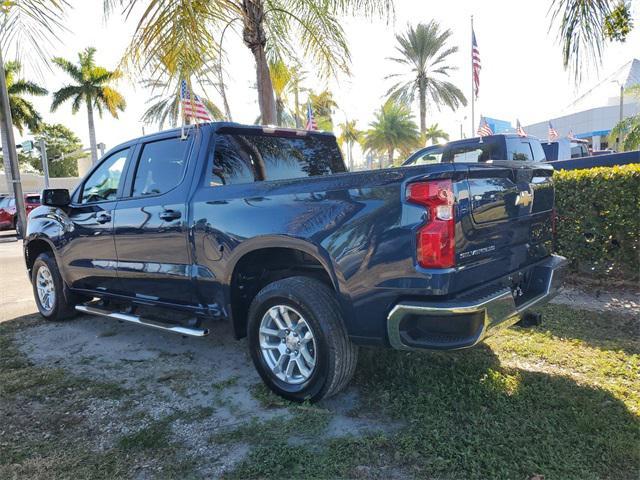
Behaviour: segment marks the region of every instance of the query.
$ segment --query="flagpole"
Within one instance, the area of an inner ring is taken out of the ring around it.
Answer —
[[[471,47],[470,52],[471,67],[470,72],[471,70],[471,137],[474,137],[475,115],[475,101],[474,82],[473,49],[473,36],[474,32],[473,27],[473,15],[471,15]]]

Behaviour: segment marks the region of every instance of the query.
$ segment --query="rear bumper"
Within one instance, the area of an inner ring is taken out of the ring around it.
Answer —
[[[564,257],[552,255],[541,262],[497,280],[474,291],[446,301],[403,301],[396,304],[387,315],[387,331],[389,342],[393,348],[405,350],[426,349],[449,350],[471,347],[480,342],[496,328],[510,326],[518,321],[522,313],[529,309],[546,303],[561,290],[564,270],[567,262]]]

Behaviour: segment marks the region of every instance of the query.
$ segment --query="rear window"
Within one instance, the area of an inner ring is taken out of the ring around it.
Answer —
[[[26,203],[29,204],[39,204],[40,202],[40,197],[38,196],[30,196],[26,197]]]
[[[218,134],[210,156],[208,174],[206,180],[208,186],[248,183],[255,181],[290,179],[332,174],[345,171],[343,162],[335,138],[315,135],[300,137],[289,137],[270,135],[231,134]]]

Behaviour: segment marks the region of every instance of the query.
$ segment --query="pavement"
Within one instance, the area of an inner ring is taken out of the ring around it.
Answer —
[[[0,322],[12,319],[21,316],[38,312],[33,297],[32,287],[27,275],[22,250],[22,241],[16,239],[15,231],[1,231],[0,236]]]

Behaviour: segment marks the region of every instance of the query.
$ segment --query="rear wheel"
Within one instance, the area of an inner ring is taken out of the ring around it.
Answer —
[[[67,290],[58,268],[54,257],[49,253],[46,252],[39,255],[34,262],[32,270],[32,282],[36,304],[41,315],[48,320],[63,320],[75,316],[75,305],[70,301],[71,295]]]
[[[269,388],[282,397],[295,401],[317,401],[335,394],[345,387],[354,373],[357,360],[357,348],[349,339],[342,320],[341,310],[333,291],[320,281],[305,277],[291,277],[272,283],[259,292],[253,301],[249,311],[248,336],[252,359],[260,375]]]

